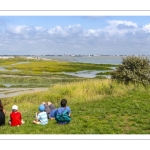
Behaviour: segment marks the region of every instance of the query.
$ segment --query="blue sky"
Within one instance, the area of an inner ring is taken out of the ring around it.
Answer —
[[[104,54],[108,55],[112,54],[125,55],[150,55],[150,16],[0,16],[0,55],[45,55],[50,54],[54,55],[61,54]]]

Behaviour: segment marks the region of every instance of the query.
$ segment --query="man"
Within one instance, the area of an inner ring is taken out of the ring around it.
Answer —
[[[58,108],[56,114],[55,120],[56,120],[58,124],[65,124],[70,122],[71,120],[70,116],[71,114],[71,110],[69,106],[67,106],[67,100],[66,99],[62,99],[60,103],[61,107]]]

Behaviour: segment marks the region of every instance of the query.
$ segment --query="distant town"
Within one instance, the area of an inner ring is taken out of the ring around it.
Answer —
[[[81,55],[80,54],[78,55],[70,54],[66,55],[68,54],[58,55],[53,55],[47,54],[49,55],[0,55],[1,60],[3,58],[9,58],[20,57],[18,56],[22,57],[20,56],[24,57],[22,56],[30,58],[40,57],[44,57],[51,56],[49,57],[56,56],[64,56],[79,57],[86,57],[84,56],[88,57],[92,57],[103,56],[112,56],[121,57],[130,56],[128,55],[110,55],[96,54]],[[136,56],[150,56],[150,55],[133,55]]]

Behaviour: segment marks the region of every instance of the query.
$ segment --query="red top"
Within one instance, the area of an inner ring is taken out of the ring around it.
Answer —
[[[11,122],[11,126],[15,126],[23,124],[21,123],[22,117],[20,112],[16,111],[17,112],[13,112],[10,114]]]

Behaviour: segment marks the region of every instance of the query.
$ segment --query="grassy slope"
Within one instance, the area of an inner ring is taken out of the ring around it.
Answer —
[[[7,111],[6,120],[6,125],[0,128],[0,133],[3,134],[149,134],[150,132],[149,120],[150,116],[150,88],[145,89],[144,87],[140,86],[128,85],[128,86],[116,83],[109,80],[103,80],[93,79],[93,80],[64,84],[57,84],[50,88],[48,91],[40,93],[36,93],[28,95],[23,95],[15,97],[2,100]],[[70,124],[61,126],[56,124],[55,120],[49,121],[48,125],[44,126],[36,125],[32,124],[33,117],[38,109],[39,104],[43,101],[50,101],[54,103],[57,108],[62,97],[68,99],[68,104],[71,108],[72,112],[72,120]],[[16,127],[11,127],[7,124],[11,110],[11,106],[16,103],[19,107],[19,110],[22,112],[23,118],[26,122],[26,123],[18,128]]]

